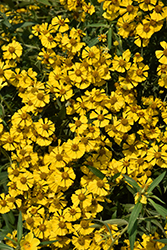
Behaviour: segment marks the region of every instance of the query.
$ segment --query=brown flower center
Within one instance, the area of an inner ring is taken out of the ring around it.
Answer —
[[[78,241],[78,242],[81,246],[85,245],[85,240],[83,236],[80,236],[77,241]]]
[[[47,178],[47,174],[43,172],[40,174],[40,178],[43,180],[45,180]]]
[[[58,23],[60,26],[64,26],[65,25],[65,21],[62,19],[61,18],[58,22]]]
[[[38,93],[37,96],[38,100],[41,100],[41,102],[44,98],[44,94],[42,93]]]
[[[126,11],[130,13],[133,12],[134,8],[133,5],[128,5],[126,9],[128,10]]]
[[[24,184],[27,182],[27,178],[26,177],[22,177],[20,180],[21,183]]]
[[[17,177],[19,175],[19,171],[16,169],[14,170],[13,171],[13,175]]]
[[[113,105],[117,102],[117,98],[114,96],[112,97],[111,97],[110,101],[111,105]]]
[[[154,9],[156,13],[160,13],[162,11],[162,7],[160,5],[156,5]]]
[[[80,127],[82,123],[80,120],[76,120],[78,121],[75,121],[75,125],[76,127]]]
[[[63,172],[62,175],[63,180],[64,179],[68,179],[69,178],[69,174],[67,172]]]
[[[119,62],[119,66],[124,67],[126,63],[123,59],[120,59]]]
[[[141,156],[137,161],[138,164],[141,165],[144,163],[144,160]]]
[[[156,152],[154,155],[155,158],[157,159],[161,158],[161,153],[160,152]]]
[[[62,229],[64,229],[66,226],[65,222],[61,221],[60,223],[59,221],[59,227]]]
[[[103,121],[104,119],[104,115],[100,114],[101,115],[97,115],[99,116],[97,117],[99,121]]]
[[[89,228],[89,222],[87,221],[81,221],[81,223],[80,224],[83,229],[85,229]]]
[[[1,200],[0,203],[2,207],[5,207],[7,204],[8,203],[4,200]]]
[[[147,33],[150,31],[150,28],[148,24],[144,24],[146,25],[143,25],[143,31]]]
[[[74,209],[70,209],[70,213],[71,215],[75,215],[76,214],[76,210]]]
[[[124,25],[122,26],[124,30],[128,29],[130,25],[128,24],[130,23],[126,22],[122,24]]]
[[[74,151],[78,151],[79,150],[79,146],[77,144],[73,144],[71,147],[71,150]]]
[[[136,72],[136,73],[138,76],[142,76],[143,72],[143,70],[142,69],[138,69]]]
[[[39,230],[43,232],[46,230],[46,226],[43,224],[42,223],[39,227]]]
[[[14,141],[13,137],[9,136],[7,139],[7,142],[10,144],[12,144]]]
[[[77,42],[76,41],[73,37],[72,39],[71,37],[70,42],[72,46],[76,45]]]
[[[128,125],[128,120],[126,118],[122,118],[121,123],[121,124],[125,126]]]
[[[11,46],[9,48],[9,52],[12,53],[16,52],[15,51],[15,48]]]
[[[78,199],[81,201],[84,201],[86,198],[86,196],[82,193],[78,195]]]
[[[124,167],[127,167],[131,164],[127,161],[124,161],[123,163]]]
[[[102,180],[98,180],[97,182],[97,186],[100,188],[102,188],[104,185],[104,181]]]
[[[90,51],[88,55],[89,58],[94,58],[95,57],[95,53],[91,51]]]
[[[47,38],[49,42],[53,42],[54,39],[52,35],[48,36]]]
[[[81,76],[82,74],[81,70],[79,69],[78,68],[75,72],[75,73],[77,76]]]
[[[56,160],[59,161],[61,161],[63,159],[61,154],[57,154],[56,156]]]
[[[99,76],[99,72],[98,71],[94,71],[92,74],[94,78],[100,77]]]
[[[49,129],[49,125],[47,124],[43,124],[42,126],[43,130],[48,130]]]

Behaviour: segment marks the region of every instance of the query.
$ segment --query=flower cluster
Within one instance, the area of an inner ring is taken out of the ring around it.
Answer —
[[[0,68],[0,80],[2,115],[0,119],[0,145],[2,154],[10,158],[10,163],[7,167],[8,179],[7,190],[0,194],[0,213],[5,214],[17,210],[22,211],[24,228],[31,231],[20,244],[23,250],[36,248],[40,241],[54,241],[51,249],[108,250],[113,245],[117,246],[119,242],[119,224],[103,225],[100,229],[94,227],[94,220],[102,217],[106,219],[115,218],[117,211],[113,214],[116,204],[129,203],[126,199],[119,194],[124,186],[124,174],[135,180],[142,187],[152,183],[154,174],[158,171],[163,172],[167,167],[167,108],[166,97],[163,99],[167,86],[167,43],[163,35],[161,40],[157,40],[159,32],[166,30],[167,7],[160,0],[140,0],[136,1],[128,0],[97,1],[102,4],[104,13],[101,18],[111,25],[115,40],[110,48],[106,49],[107,32],[98,36],[97,43],[90,46],[86,39],[88,31],[82,27],[86,16],[96,15],[95,6],[84,1],[60,1],[64,11],[68,11],[68,17],[59,14],[46,21],[32,25],[28,23],[20,28],[28,27],[30,33],[29,40],[33,45],[25,44],[19,36],[15,35],[9,39],[7,33],[2,33]],[[135,243],[134,249],[159,249],[165,244],[152,242],[154,237],[159,238],[158,232],[153,231],[151,235],[144,233]],[[31,14],[41,10],[37,3],[27,8],[17,9],[14,20],[10,19],[8,27],[24,23],[21,13]],[[13,89],[13,102],[17,106],[10,110],[4,98],[8,89]],[[35,55],[35,63],[27,66],[25,59],[29,49],[31,53],[30,58]],[[13,13],[7,7],[1,6],[2,10],[9,18]],[[129,241],[125,239],[123,245],[117,247],[122,250],[129,249]],[[158,46],[151,48],[153,54],[149,57],[149,45],[151,41]],[[147,205],[147,198],[143,195],[141,203]],[[134,203],[138,202],[139,194],[134,194]],[[6,115],[3,106],[10,111],[10,115]],[[155,87],[157,92],[151,91]],[[6,240],[7,244],[14,246]]]

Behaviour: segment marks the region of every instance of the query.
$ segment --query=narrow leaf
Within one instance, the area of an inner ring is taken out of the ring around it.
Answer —
[[[142,204],[141,203],[137,203],[134,207],[132,212],[130,216],[128,229],[127,232],[130,233],[131,233],[133,227],[138,217],[139,213],[140,213],[142,208]]]
[[[112,28],[109,28],[108,33],[108,48],[110,51],[112,44]]]
[[[15,250],[13,248],[5,244],[1,243],[0,244],[0,249],[3,250],[7,249],[8,250]]]
[[[40,243],[39,246],[41,246],[51,244],[57,242],[59,240],[55,240],[51,241],[45,241]]]
[[[130,234],[129,235],[130,249],[130,250],[134,250],[134,245],[136,237],[137,231],[137,219],[134,224]]]
[[[160,228],[164,235],[165,237],[166,235],[164,228],[162,226],[157,220],[151,219],[151,223],[155,224],[156,226]]]
[[[88,24],[87,27],[106,27],[107,29],[108,25],[107,24],[101,23],[95,23],[91,24]]]
[[[22,215],[21,211],[20,210],[19,214],[17,226],[17,239],[19,243],[22,237],[23,230]]]
[[[161,199],[154,195],[151,195],[151,198],[153,198],[161,202],[161,203],[165,204],[165,202],[161,200]]]
[[[51,5],[48,0],[38,0],[36,1],[45,5],[49,5],[50,6]]]
[[[9,28],[12,26],[8,20],[7,16],[3,13],[1,11],[0,14],[3,18],[5,20],[3,22],[5,25],[6,26]]]
[[[167,214],[167,209],[166,209],[160,205],[156,203],[151,199],[150,198],[148,199],[152,205],[160,215],[166,218]]]
[[[158,176],[150,185],[147,190],[148,193],[152,191],[162,180],[164,177],[166,173],[166,170],[165,172]]]
[[[130,177],[125,175],[123,175],[127,182],[135,188],[136,188],[138,192],[139,190],[140,192],[141,188],[137,183],[137,182]]]
[[[95,45],[99,42],[99,39],[98,38],[94,38],[88,41],[88,46],[91,47]]]
[[[155,241],[160,242],[166,244],[167,244],[167,239],[154,239],[156,240],[152,240]]]
[[[101,171],[96,168],[92,166],[86,165],[89,170],[94,174],[101,179],[103,179],[105,176]]]
[[[108,220],[103,221],[108,224],[114,225],[115,224],[120,226],[125,225],[129,224],[128,223],[126,220],[122,219],[112,219]]]

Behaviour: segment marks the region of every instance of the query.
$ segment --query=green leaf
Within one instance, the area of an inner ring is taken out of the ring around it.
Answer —
[[[127,232],[130,233],[131,233],[133,227],[138,217],[139,213],[140,213],[142,208],[142,205],[139,201],[134,207],[130,216],[129,220],[129,224]]]
[[[162,180],[164,177],[166,173],[166,170],[165,172],[158,176],[151,184],[148,188],[147,191],[147,193],[151,192]]]
[[[23,22],[25,23],[20,23],[12,26],[11,28],[12,30],[16,30],[18,28],[22,28],[32,26],[37,24],[34,22]]]
[[[88,165],[85,164],[90,171],[94,174],[101,179],[103,179],[105,176],[101,171],[96,168],[92,166]]]
[[[4,249],[11,250],[15,250],[13,248],[5,244],[1,243],[0,244],[0,249],[3,250],[3,249],[6,250]]]
[[[87,27],[106,27],[107,29],[108,25],[107,24],[101,23],[95,23],[91,24],[88,24]]]
[[[16,244],[18,243],[9,237],[7,236],[3,237],[11,241],[16,245],[18,245]]]
[[[19,243],[22,237],[23,231],[22,214],[21,211],[20,210],[19,214],[17,226],[17,239]]]
[[[161,242],[162,243],[167,244],[167,239],[166,238],[164,239],[154,239],[153,241]]]
[[[165,202],[161,200],[161,199],[154,195],[151,195],[151,198],[153,198],[161,202],[161,203],[165,204]]]
[[[110,51],[112,44],[112,28],[109,28],[108,33],[108,48]]]
[[[40,243],[39,246],[41,246],[51,244],[58,241],[59,240],[55,240],[51,241],[45,241]]]
[[[166,235],[165,231],[161,224],[161,222],[160,224],[157,220],[151,219],[151,223],[155,224],[156,226],[160,228],[164,235]]]
[[[125,225],[129,224],[128,223],[126,220],[122,219],[112,219],[108,220],[103,221],[108,224],[114,225],[115,224],[120,226]]]
[[[88,45],[89,47],[93,47],[95,45],[99,42],[98,38],[94,38],[88,41]]]
[[[129,184],[133,186],[133,188],[136,188],[138,192],[141,190],[141,187],[138,185],[136,181],[129,177],[130,176],[123,175],[126,180]]]
[[[156,203],[151,199],[150,198],[148,199],[149,201],[156,210],[160,215],[166,218],[167,214],[167,209]]]
[[[37,2],[42,3],[42,4],[51,6],[51,5],[48,0],[37,0]]]
[[[8,20],[7,16],[3,13],[1,11],[0,14],[3,18],[5,20],[3,21],[4,25],[8,27],[9,28],[12,26]]]
[[[134,245],[136,237],[137,231],[137,220],[136,220],[133,226],[130,234],[129,235],[130,249],[131,250],[135,249],[134,248]]]

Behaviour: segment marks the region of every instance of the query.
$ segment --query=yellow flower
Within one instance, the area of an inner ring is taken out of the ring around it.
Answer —
[[[67,24],[69,21],[69,19],[68,18],[64,19],[59,15],[55,17],[51,20],[51,23],[53,26],[56,32],[57,31],[58,31],[62,33],[67,31],[68,29],[69,31],[69,25]]]
[[[112,117],[112,115],[108,113],[108,110],[106,109],[101,110],[103,111],[99,110],[93,111],[90,113],[90,119],[93,119],[94,120],[93,123],[96,127],[100,127],[100,128],[104,127],[108,125]]]
[[[47,138],[53,134],[55,130],[55,126],[52,121],[51,122],[48,118],[44,118],[44,122],[42,118],[41,118],[38,120],[39,121],[34,123],[36,131],[37,131],[37,133],[43,137],[46,137]]]
[[[91,238],[87,236],[80,235],[80,234],[75,232],[75,234],[76,235],[72,236],[72,242],[75,247],[72,249],[77,250],[85,250],[90,249]]]
[[[4,50],[3,54],[3,58],[6,59],[15,59],[19,58],[22,54],[22,47],[19,42],[18,42],[14,40],[15,41],[11,41],[13,42],[8,44],[9,45],[3,45],[2,47],[3,52]]]
[[[141,38],[146,39],[150,39],[153,34],[154,34],[154,30],[153,26],[151,26],[149,21],[143,20],[143,24],[139,23],[137,26],[136,30],[136,34],[138,34]]]
[[[83,51],[82,54],[82,58],[85,59],[87,59],[85,60],[89,63],[88,64],[92,65],[98,62],[100,58],[100,51],[96,46],[92,46],[91,48],[87,46],[86,46]]]
[[[137,63],[136,63],[132,65],[131,70],[132,70],[131,75],[132,73],[131,78],[134,80],[138,82],[143,82],[141,81],[147,80],[145,79],[149,76],[148,75],[149,66],[144,64],[141,62]]]
[[[124,51],[121,57],[120,55],[119,58],[116,54],[113,60],[112,61],[112,65],[111,70],[113,71],[117,71],[123,73],[130,68],[131,64],[131,62],[129,62],[131,54],[130,50],[129,49],[125,51]]]
[[[21,249],[22,250],[37,250],[37,247],[40,243],[40,241],[36,238],[33,237],[33,233],[31,232],[27,234],[24,239],[22,239],[20,243]]]
[[[69,123],[70,130],[73,132],[76,132],[79,136],[79,134],[83,134],[86,129],[87,129],[88,125],[87,122],[88,124],[88,120],[86,116],[83,115],[79,118],[75,117],[73,118],[75,122],[73,123]]]
[[[9,198],[11,198],[10,195],[5,195],[5,193],[1,193],[3,194],[0,194],[0,213],[3,214],[9,212],[11,210],[16,208],[13,201]]]
[[[108,183],[106,176],[103,180],[99,179],[96,179],[89,183],[87,189],[88,187],[89,192],[93,192],[91,193],[101,196],[105,196],[109,194],[110,186]]]
[[[91,3],[85,4],[87,3],[85,3],[82,8],[83,8],[84,11],[91,15],[95,12],[95,8],[92,4],[91,6]]]
[[[75,137],[73,140],[69,139],[65,144],[64,142],[64,147],[65,151],[70,158],[73,159],[77,159],[81,158],[84,154],[85,152],[85,148],[84,144],[80,142],[80,137]]]
[[[156,57],[158,58],[159,62],[166,65],[167,63],[167,43],[165,41],[161,41],[163,42],[160,42],[160,44],[163,48],[165,50],[161,51],[163,50],[159,50],[155,51]]]
[[[167,16],[167,9],[166,5],[164,8],[164,5],[162,1],[157,1],[157,5],[154,7],[153,11],[154,12],[150,14],[151,18],[154,20],[159,21],[165,19]]]
[[[134,6],[132,5],[133,1],[131,0],[123,0],[122,2],[121,0],[120,7],[119,11],[120,15],[123,15],[123,17],[128,18],[129,22],[135,19],[136,16],[138,11],[138,6]]]

